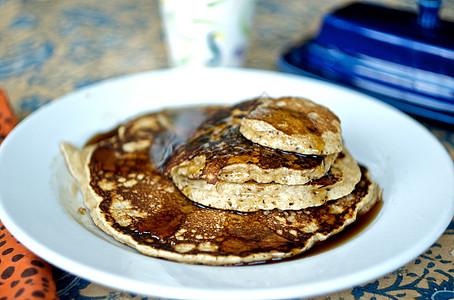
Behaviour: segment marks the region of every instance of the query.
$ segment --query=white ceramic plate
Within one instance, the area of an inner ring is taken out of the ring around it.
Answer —
[[[333,292],[372,280],[388,273],[407,263],[431,246],[442,233],[451,219],[454,211],[454,175],[452,161],[443,147],[427,130],[410,118],[387,105],[361,94],[336,86],[296,76],[262,71],[222,69],[200,70],[179,69],[157,71],[111,80],[74,92],[55,101],[39,110],[17,126],[0,147],[0,218],[11,232],[27,247],[56,266],[101,284],[150,296],[192,299],[271,299],[313,296]],[[331,108],[341,119],[345,144],[357,160],[371,169],[373,176],[384,190],[384,203],[380,212],[371,225],[353,239],[332,250],[308,258],[278,263],[243,267],[220,267],[187,265],[144,256],[131,249],[116,242],[94,227],[87,215],[80,214],[77,209],[82,206],[82,200],[59,152],[59,143],[66,140],[80,147],[92,136],[138,114],[170,106],[203,103],[235,102],[264,94],[275,97],[290,95],[307,97]]]

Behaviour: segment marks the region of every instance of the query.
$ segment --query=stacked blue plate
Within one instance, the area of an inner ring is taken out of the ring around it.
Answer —
[[[278,65],[282,71],[316,77],[353,87],[370,94],[408,113],[454,125],[454,23],[442,20],[438,17],[441,1],[429,0],[418,1],[419,13],[397,10],[373,4],[353,3],[325,16],[320,32],[317,36],[290,50],[279,58]]]

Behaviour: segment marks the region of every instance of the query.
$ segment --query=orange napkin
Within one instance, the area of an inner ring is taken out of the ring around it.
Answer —
[[[17,123],[17,121],[8,103],[6,92],[0,87],[0,144],[1,144],[6,136],[13,128]]]
[[[15,299],[58,299],[55,283],[52,276],[52,267],[27,249],[8,232],[0,221],[0,300]],[[6,94],[0,87],[0,144],[11,130],[17,123],[17,121],[8,103]]]

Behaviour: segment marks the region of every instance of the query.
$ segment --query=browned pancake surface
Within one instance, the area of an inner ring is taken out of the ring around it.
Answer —
[[[186,164],[190,165],[189,171],[185,170],[184,176],[193,179],[203,179],[212,184],[221,179],[225,181],[239,183],[251,180],[262,183],[276,182],[286,184],[302,184],[312,179],[323,176],[334,161],[336,155],[326,156],[305,155],[283,151],[265,147],[255,144],[243,136],[240,131],[241,119],[262,102],[260,98],[240,103],[232,107],[220,110],[210,118],[204,122],[192,137],[178,148],[172,156],[166,167],[168,174],[175,167],[180,168]]]
[[[241,119],[241,133],[248,139],[263,146],[288,151],[304,154],[323,155],[337,153],[342,150],[342,145],[340,121],[336,115],[327,108],[307,99],[296,97],[283,97],[278,99],[264,98],[260,99],[260,103],[245,116]]]

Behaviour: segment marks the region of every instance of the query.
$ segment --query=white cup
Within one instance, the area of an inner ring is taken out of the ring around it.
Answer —
[[[238,67],[243,64],[247,50],[254,8],[254,0],[160,0],[160,10],[167,47],[168,58],[170,66],[207,66]]]

